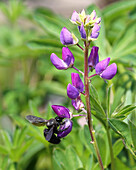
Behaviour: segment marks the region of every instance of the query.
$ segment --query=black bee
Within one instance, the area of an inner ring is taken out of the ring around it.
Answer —
[[[46,124],[47,128],[44,129],[44,135],[46,140],[51,143],[55,144],[59,144],[61,140],[60,139],[60,138],[55,135],[57,134],[61,131],[63,130],[59,130],[58,127],[63,124],[62,120],[64,119],[62,118],[57,116],[57,117],[47,120],[42,118],[31,115],[27,115],[29,116],[26,116],[26,119],[31,123],[36,126],[45,126]]]

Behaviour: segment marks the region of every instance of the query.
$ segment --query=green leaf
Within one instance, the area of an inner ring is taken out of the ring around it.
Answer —
[[[110,118],[112,119],[109,119],[109,124],[112,129],[118,134],[122,137],[123,137],[124,141],[124,143],[127,149],[129,149],[129,150],[133,155],[136,159],[136,155],[133,147],[132,146],[132,141],[130,131],[128,126],[129,125],[124,122],[120,120],[114,119]]]
[[[0,144],[0,153],[3,154],[8,154],[8,150],[7,150],[6,146],[4,146]]]
[[[10,163],[9,158],[10,157],[6,156],[1,160],[0,159],[0,164],[1,170],[7,170],[9,165],[9,161]],[[2,158],[2,157],[1,156],[1,158]]]
[[[126,124],[126,123],[122,121],[117,119],[109,118],[108,122],[109,122],[110,127],[118,134],[122,136],[129,145],[131,145],[131,143],[132,143],[129,129],[128,124]]]
[[[110,21],[118,16],[119,16],[125,12],[126,12],[135,7],[136,3],[136,1],[130,0],[128,1],[122,1],[114,3],[111,5],[105,7],[102,11],[103,16],[106,21],[108,20]]]
[[[28,47],[33,50],[43,50],[45,52],[50,54],[52,51],[55,52],[59,52],[61,50],[62,46],[62,45],[59,40],[55,39],[51,39],[47,38],[48,39],[40,39],[29,41],[27,44]]]
[[[123,143],[122,139],[118,139],[113,145],[113,151],[114,157],[115,159],[122,150],[124,146]],[[108,159],[106,164],[107,166],[111,163],[110,154],[109,152]]]
[[[52,17],[44,15],[42,15],[38,14],[40,15],[36,15],[35,14],[34,19],[47,33],[48,34],[53,35],[54,37],[55,39],[55,37],[59,39],[61,30],[64,25],[62,27],[62,23],[60,19],[59,21],[59,17],[56,16]]]
[[[111,113],[113,113],[113,112],[120,103],[122,97],[124,93],[125,89],[121,88],[123,87],[118,87],[116,92],[114,96],[114,100],[111,108]]]
[[[86,146],[89,150],[91,153],[89,154],[93,153],[95,157],[97,157],[96,154],[93,144],[91,142],[91,138],[88,126],[85,125],[84,128],[84,133],[85,141],[84,141]]]
[[[135,151],[136,149],[136,127],[133,122],[129,120],[129,124],[131,135],[132,140]]]
[[[93,162],[94,164],[93,159],[93,155],[89,156],[89,157],[86,163],[86,164],[85,168],[86,166],[86,170],[91,170],[93,166]]]
[[[66,148],[66,151],[67,161],[71,163],[70,164],[71,169],[76,170],[74,169],[81,168],[83,167],[83,165],[80,159],[72,146],[70,146]]]
[[[100,103],[95,99],[97,98],[94,98],[90,93],[90,99],[91,105],[93,108],[91,111],[94,116],[101,121],[101,124],[102,122],[105,126],[106,120],[106,115],[103,108]]]
[[[4,144],[9,151],[12,146],[11,139],[8,133],[9,132],[7,132],[3,130],[0,131]]]
[[[117,118],[121,116],[125,116],[123,117],[126,118],[126,116],[130,114],[135,108],[136,110],[136,106],[132,105],[128,105],[126,106],[119,111],[119,112],[112,115],[114,118]]]
[[[53,155],[53,163],[54,169],[59,170],[60,169],[64,169],[64,166],[66,170],[67,166],[69,167],[68,163],[67,162],[66,155],[65,157],[64,151],[58,148],[56,148],[55,150],[54,148]]]
[[[105,165],[107,154],[107,150],[106,152],[107,148],[105,138],[105,136],[103,136],[99,134],[98,136],[97,134],[97,138],[96,136],[98,146],[100,153],[103,164],[104,165]]]
[[[27,126],[25,126],[20,132],[19,136],[18,145],[19,146],[21,146],[25,140],[25,138],[28,128],[27,130]]]
[[[13,143],[13,147],[16,147],[18,144],[19,137],[20,131],[19,127],[16,127],[15,132],[14,130]]]
[[[96,100],[100,103],[101,103],[99,97],[98,93],[96,89],[92,84],[91,82],[90,85],[90,95],[91,93],[93,97],[97,99]]]
[[[29,107],[32,114],[36,116],[40,116],[39,112],[36,106],[33,101],[29,101]]]
[[[115,161],[115,169],[118,170],[122,170],[120,169],[125,170],[130,170],[130,168],[125,165],[120,159],[116,158]]]
[[[29,139],[26,140],[24,146],[23,146],[18,150],[17,155],[18,160],[24,152],[30,147],[34,140],[34,139],[29,138]]]

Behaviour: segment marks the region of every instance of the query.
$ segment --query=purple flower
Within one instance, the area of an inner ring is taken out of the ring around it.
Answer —
[[[75,11],[74,11],[71,17],[71,23],[72,21],[75,25],[77,23],[75,22],[80,22],[79,14]]]
[[[61,124],[58,130],[57,138],[58,137],[63,138],[69,134],[71,132],[73,123],[72,122],[70,119],[65,119],[63,122],[62,126]]]
[[[63,106],[57,105],[53,105],[51,106],[53,110],[59,117],[64,118],[70,118],[70,113],[69,109]]]
[[[76,110],[78,110],[85,107],[84,106],[84,105],[81,99],[80,95],[74,100],[72,100],[72,104]]]
[[[72,99],[72,104],[76,110],[78,110],[84,107],[84,104],[82,103],[80,95],[81,95],[80,93],[84,91],[84,85],[78,73],[72,73],[71,75],[72,81],[72,85],[70,84],[68,84],[67,89],[67,93],[68,97]]]
[[[62,138],[66,136],[71,132],[73,123],[72,122],[70,119],[71,116],[69,115],[71,114],[68,108],[64,107],[65,106],[56,105],[52,105],[52,108],[55,113],[61,118],[66,118],[62,123],[58,129],[57,137]]]
[[[68,48],[69,47],[63,47],[62,50],[62,59],[58,58],[56,54],[52,53],[50,58],[52,63],[57,69],[62,70],[64,69],[65,70],[73,66],[75,58],[74,60],[74,57],[72,53]]]
[[[100,75],[100,77],[102,77],[104,79],[108,79],[108,80],[112,79],[115,75],[117,71],[117,65],[114,63],[110,65],[109,66],[110,58],[107,58],[103,60],[98,63],[95,68],[96,74]]]
[[[69,98],[74,99],[75,99],[79,96],[80,92],[83,92],[84,90],[84,85],[78,73],[71,73],[72,82],[72,86],[71,84],[68,84],[67,89],[67,94]]]
[[[68,30],[67,28],[63,27],[60,34],[60,40],[63,45],[74,45],[78,43],[78,39],[73,35],[75,34],[71,34]]]
[[[99,37],[100,26],[96,23],[95,23],[93,28],[92,29],[91,38],[93,39],[97,39],[98,35]]]
[[[82,38],[85,39],[86,39],[86,34],[83,23],[82,22],[81,26],[78,26],[78,28]]]
[[[95,46],[93,46],[89,57],[88,60],[88,66],[92,68],[93,67],[94,69],[96,65],[99,61],[99,57],[98,52],[99,48]]]

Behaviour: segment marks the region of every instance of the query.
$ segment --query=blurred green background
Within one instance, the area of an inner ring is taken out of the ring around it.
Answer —
[[[60,42],[59,38],[62,27],[66,27],[78,37],[80,37],[77,28],[69,22],[69,18],[55,13],[49,9],[44,7],[30,8],[23,1],[15,0],[0,2],[0,13],[1,17],[0,24],[0,169],[5,170],[19,169],[20,170],[36,170],[69,169],[73,170],[78,168],[88,170],[99,169],[93,149],[89,144],[90,138],[87,126],[81,127],[76,118],[73,119],[74,124],[72,132],[57,146],[49,144],[43,137],[43,127],[38,128],[31,125],[24,119],[27,114],[34,114],[48,119],[55,116],[50,107],[51,104],[59,104],[68,107],[72,112],[76,113],[71,104],[71,101],[67,98],[66,89],[67,85],[71,82],[71,76],[72,68],[62,72],[58,70],[51,64],[50,55],[54,51],[61,59],[61,50],[63,46]],[[118,65],[118,72],[114,79],[106,83],[98,77],[94,78],[92,83],[97,90],[104,110],[106,109],[106,95],[107,89],[112,83],[111,102],[111,112],[115,111],[115,108],[120,105],[126,106],[135,103],[136,95],[136,76],[135,72],[136,68],[136,1],[131,0],[127,1],[122,0],[107,6],[101,10],[95,5],[89,5],[85,10],[89,15],[95,9],[98,16],[102,18],[101,29],[99,38],[93,45],[99,46],[99,55],[101,60],[107,57],[111,57],[111,63],[114,62]],[[135,152],[128,148],[124,147],[123,143],[118,134],[113,133],[113,139],[116,161],[116,170],[125,169],[136,169]],[[105,130],[101,123],[94,117],[94,125],[100,148],[105,168],[110,170],[110,162]],[[76,47],[69,48],[73,53],[76,59],[75,66],[83,71],[83,57],[81,51]],[[133,111],[128,117],[136,127],[136,116]],[[83,45],[81,41],[79,43]]]

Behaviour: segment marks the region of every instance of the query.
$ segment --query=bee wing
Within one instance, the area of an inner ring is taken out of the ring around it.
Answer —
[[[46,140],[49,141],[50,141],[51,137],[52,137],[53,133],[54,126],[52,126],[48,132],[46,136]]]
[[[48,120],[46,120],[42,118],[31,115],[27,115],[26,118],[29,122],[36,126],[42,126],[46,125],[46,124]]]

